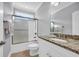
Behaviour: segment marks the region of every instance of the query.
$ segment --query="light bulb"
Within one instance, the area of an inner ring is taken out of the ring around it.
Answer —
[[[59,2],[52,2],[50,3],[54,6],[58,6],[59,4]]]

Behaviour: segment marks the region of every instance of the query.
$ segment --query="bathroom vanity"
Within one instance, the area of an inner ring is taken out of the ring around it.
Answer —
[[[79,40],[77,41],[70,40],[70,41],[60,39],[54,38],[50,38],[46,36],[43,36],[39,37],[39,41],[38,39],[39,43],[39,55],[45,57],[43,56],[52,57],[79,57],[79,45],[78,44]]]

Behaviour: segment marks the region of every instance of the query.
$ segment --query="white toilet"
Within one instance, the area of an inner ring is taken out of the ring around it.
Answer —
[[[37,41],[31,41],[31,43],[30,41],[28,45],[28,49],[30,52],[30,56],[35,57],[33,56],[38,56],[39,44],[38,45]]]

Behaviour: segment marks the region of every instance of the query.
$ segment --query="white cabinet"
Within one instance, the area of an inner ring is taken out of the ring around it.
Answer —
[[[79,11],[74,11],[76,12],[72,13],[72,34],[75,35],[79,35]]]
[[[79,56],[79,55],[73,52],[63,48],[52,43],[51,43],[39,38],[38,40],[39,44],[39,56],[42,57],[74,57]]]

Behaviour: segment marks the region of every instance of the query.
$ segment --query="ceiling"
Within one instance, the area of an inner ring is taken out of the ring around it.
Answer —
[[[35,13],[39,7],[40,7],[43,2],[13,2],[13,7],[19,10],[26,12]],[[64,13],[64,16],[66,12],[63,11],[61,12],[62,9],[66,9],[64,8],[67,7],[72,4],[74,3],[72,2],[59,2],[59,4],[60,5],[56,6],[51,5],[51,13],[52,15],[55,14],[57,15],[56,16],[60,17],[56,14],[58,13],[58,14],[63,13]],[[71,12],[70,10],[69,14]],[[73,6],[72,8],[74,8]]]
[[[51,13],[52,15],[64,8],[72,4],[74,2],[59,2],[59,5],[57,6],[51,5]]]
[[[72,19],[72,13],[79,10],[79,3],[74,3],[69,6],[61,10],[54,14],[53,13],[53,18],[56,19],[67,19],[65,20],[70,19]]]
[[[14,2],[13,5],[14,8],[21,10],[25,12],[29,12],[33,13],[37,11],[37,10],[40,6],[42,3],[43,2]]]

